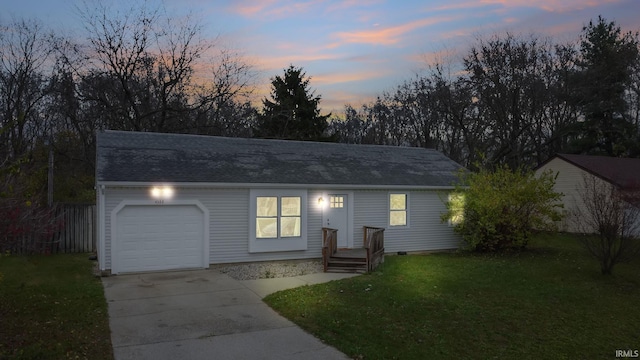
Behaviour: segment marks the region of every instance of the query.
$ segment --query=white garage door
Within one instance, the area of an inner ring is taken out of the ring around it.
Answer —
[[[190,205],[167,205],[165,206],[126,206],[118,212],[116,224],[117,228],[117,234],[114,255],[114,272],[133,272],[205,267],[203,253],[204,249],[204,214],[198,207]]]

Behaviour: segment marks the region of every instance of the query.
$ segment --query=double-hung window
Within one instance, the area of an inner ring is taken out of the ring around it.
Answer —
[[[407,226],[408,212],[408,201],[406,193],[390,193],[389,196],[389,226]]]
[[[306,250],[306,232],[305,228],[306,216],[306,191],[290,190],[251,190],[250,195],[250,226],[249,252],[258,252],[298,250]]]
[[[301,214],[301,197],[288,197],[281,197],[280,216],[280,237],[295,237],[300,236]]]

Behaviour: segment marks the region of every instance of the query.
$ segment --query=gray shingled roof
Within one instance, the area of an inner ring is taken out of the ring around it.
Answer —
[[[170,182],[174,183],[191,182],[226,183],[367,185],[382,186],[390,185],[419,186],[449,186],[457,181],[456,173],[462,167],[437,151],[432,149],[386,146],[237,138],[190,135],[113,131],[106,131],[97,133],[97,182]]]

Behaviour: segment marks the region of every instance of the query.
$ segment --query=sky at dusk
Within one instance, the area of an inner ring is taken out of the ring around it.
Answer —
[[[253,1],[189,0],[165,0],[164,4],[170,14],[178,16],[193,13],[202,23],[205,36],[213,38],[225,46],[240,51],[258,70],[258,97],[264,97],[269,92],[269,78],[281,74],[289,64],[302,67],[311,78],[311,87],[322,97],[321,106],[324,112],[341,112],[346,103],[358,106],[424,70],[430,62],[464,53],[477,37],[484,37],[509,31],[514,34],[548,36],[559,42],[576,41],[583,26],[599,15],[614,21],[626,31],[640,31],[640,0],[634,0],[394,0],[322,0],[300,1],[274,0]],[[79,32],[81,21],[74,10],[74,0],[18,0],[5,2],[0,8],[0,21],[7,22],[13,17],[37,18],[53,28]],[[111,1],[120,7],[129,1]]]

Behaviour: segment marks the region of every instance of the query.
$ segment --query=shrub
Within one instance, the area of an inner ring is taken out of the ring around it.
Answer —
[[[483,170],[477,173],[461,173],[461,180],[454,191],[445,202],[448,210],[441,217],[442,221],[450,221],[454,227],[455,232],[461,234],[469,250],[476,251],[498,251],[510,249],[520,249],[526,247],[529,238],[533,231],[553,228],[553,222],[561,219],[561,193],[554,192],[555,176],[549,171],[536,178],[533,171],[511,170],[506,167],[498,167],[495,171]]]
[[[584,175],[582,185],[578,189],[580,196],[578,206],[572,211],[573,219],[581,236],[581,242],[591,255],[599,261],[602,274],[608,275],[612,273],[614,264],[631,261],[640,254],[640,187],[631,187],[622,189],[592,175]]]

